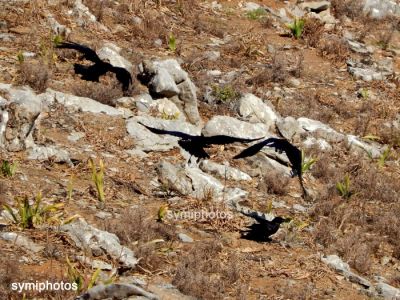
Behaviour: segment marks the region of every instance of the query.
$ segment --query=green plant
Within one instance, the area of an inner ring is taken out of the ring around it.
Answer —
[[[6,160],[4,160],[2,161],[1,170],[1,174],[6,177],[12,177],[15,175],[17,167],[17,163],[12,163]]]
[[[390,147],[389,147],[384,150],[384,151],[380,156],[378,160],[378,165],[379,167],[383,167],[384,166],[386,161],[391,155],[392,154],[391,151]]]
[[[368,99],[369,95],[369,93],[368,89],[364,88],[363,88],[359,90],[359,94],[362,99]]]
[[[95,286],[97,281],[98,281],[101,270],[100,268],[96,269],[87,281],[85,278],[75,265],[72,264],[67,255],[66,259],[67,265],[67,275],[70,281],[71,282],[76,284],[77,286],[77,291],[78,293],[84,289],[86,290],[90,289]],[[102,283],[106,285],[111,283],[115,280],[114,276],[109,278],[105,280],[102,280]]]
[[[176,112],[173,114],[169,114],[163,110],[161,116],[162,119],[167,120],[176,120],[178,119],[180,114],[178,113],[180,112]]]
[[[158,211],[157,221],[159,222],[163,222],[164,219],[168,211],[168,205],[164,205],[160,206],[160,207]]]
[[[215,86],[212,86],[212,93],[216,98],[218,102],[226,103],[235,99],[238,97],[238,93],[236,92],[232,86],[228,85],[221,87],[217,85],[213,85]]]
[[[303,150],[302,150],[301,154],[302,158],[302,171],[301,169],[302,174],[303,174],[311,169],[312,165],[317,162],[317,159],[311,157],[310,159],[306,160],[305,158],[305,154]]]
[[[98,200],[101,202],[105,202],[104,185],[104,171],[105,169],[104,164],[102,160],[99,161],[99,171],[97,171],[97,167],[94,162],[90,157],[89,162],[89,166],[92,170],[92,177],[91,175],[92,180],[96,187]]]
[[[257,20],[266,15],[266,13],[265,9],[261,8],[257,8],[257,9],[252,10],[246,13],[247,18],[248,18],[252,20]]]
[[[42,194],[39,192],[36,196],[33,204],[30,204],[28,197],[26,196],[22,198],[16,197],[15,199],[18,211],[16,215],[13,210],[10,206],[6,205],[2,205],[10,214],[15,222],[23,228],[34,228],[35,225],[39,225],[45,222],[55,221],[59,220],[59,215],[55,215],[50,218],[50,214],[58,210],[64,205],[61,203],[50,205],[42,205]]]
[[[171,31],[171,33],[169,37],[168,43],[168,47],[170,51],[175,52],[177,48],[176,45],[176,39],[173,33]]]
[[[343,181],[336,183],[336,188],[339,193],[340,196],[345,199],[349,199],[353,194],[353,193],[351,190],[351,183],[350,178],[348,174],[347,173],[344,177]]]
[[[287,26],[290,30],[293,36],[297,39],[299,39],[301,36],[303,32],[305,21],[302,19],[298,19],[296,18],[293,23],[289,24],[287,24]]]
[[[76,284],[77,286],[77,291],[78,293],[82,290],[84,281],[84,278],[80,272],[70,261],[68,257],[66,257],[67,266],[67,274],[70,281],[71,282]]]
[[[54,46],[59,46],[63,41],[63,37],[60,35],[55,35],[53,38],[53,42]]]
[[[22,64],[24,62],[25,58],[22,52],[23,51],[19,51],[17,55],[17,59],[20,64]]]

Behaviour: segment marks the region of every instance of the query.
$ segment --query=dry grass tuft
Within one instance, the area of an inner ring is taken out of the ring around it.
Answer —
[[[162,239],[167,243],[171,243],[176,240],[176,233],[174,227],[156,221],[156,214],[149,217],[149,212],[143,208],[139,207],[129,209],[117,220],[108,225],[107,230],[114,233],[118,236],[122,243],[129,246],[134,250],[137,257],[140,258],[139,267],[153,271],[161,269],[164,264],[164,259],[163,255],[159,250],[160,247],[166,247],[165,243],[155,243],[154,240],[158,239]]]
[[[124,96],[119,84],[107,85],[100,83],[85,81],[81,80],[81,81],[73,86],[73,93],[78,96],[90,98],[106,105],[115,106],[114,100],[115,100]]]
[[[306,19],[303,30],[303,32],[302,36],[306,42],[308,46],[316,48],[319,46],[320,40],[323,35],[324,29],[324,25],[319,19],[313,18],[308,18],[310,19]]]
[[[182,258],[178,266],[172,283],[181,291],[185,294],[204,299],[224,299],[226,292],[232,288],[232,285],[239,281],[241,270],[239,264],[237,255],[230,255],[221,260],[222,246],[215,240],[209,243],[200,242],[195,245],[187,255]],[[241,292],[238,290],[236,293]]]
[[[337,35],[330,35],[325,37],[320,40],[320,48],[319,46],[321,56],[326,57],[338,63],[342,63],[349,57],[350,53],[349,47],[347,43],[341,38],[336,36]]]
[[[33,89],[38,92],[44,92],[48,86],[48,82],[50,77],[50,72],[46,64],[42,63],[35,63],[31,61],[25,61],[20,64],[19,77],[18,83],[22,85],[29,85]]]
[[[272,172],[269,172],[264,176],[263,181],[259,184],[259,188],[263,191],[264,191],[270,194],[275,194],[281,196],[286,194],[287,192],[287,187],[289,183],[289,178],[284,176],[280,173],[276,171]]]

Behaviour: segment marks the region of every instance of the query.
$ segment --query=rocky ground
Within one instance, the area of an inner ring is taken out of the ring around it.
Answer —
[[[0,289],[1,299],[92,299],[400,299],[400,180],[399,163],[400,129],[399,69],[400,63],[399,5],[392,1],[288,1],[266,0],[255,3],[242,1],[201,1],[16,0],[0,2],[0,142],[1,149],[0,194]],[[284,137],[304,151],[303,177],[308,196],[304,197],[298,178],[290,176],[290,164],[285,154],[266,147],[255,156],[237,160],[231,158],[245,148],[245,143],[206,148],[211,158],[196,164],[178,144],[175,137],[153,134],[139,123],[157,128],[207,136],[222,134],[241,138]],[[132,87],[124,93],[112,73],[102,76],[100,82],[86,82],[73,72],[73,64],[80,61],[77,51],[54,48],[61,39],[91,46],[101,58],[130,71],[134,79]],[[240,232],[253,221],[241,213],[242,209],[254,211],[267,217],[283,216],[292,218],[268,242],[262,243],[241,238]],[[79,291],[16,291],[11,283],[46,282],[79,283]]]

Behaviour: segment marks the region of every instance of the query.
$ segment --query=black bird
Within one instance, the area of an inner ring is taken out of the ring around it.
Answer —
[[[83,54],[80,59],[85,59],[90,61],[94,63],[93,65],[87,66],[80,64],[74,63],[74,70],[76,74],[80,74],[82,79],[88,81],[99,82],[99,77],[109,72],[115,73],[117,79],[122,85],[122,90],[127,91],[132,83],[132,77],[130,73],[125,69],[120,67],[116,67],[112,65],[108,62],[101,60],[94,50],[86,46],[77,43],[69,42],[62,42],[57,45],[56,48],[71,49],[76,50]]]
[[[279,229],[282,223],[291,221],[291,219],[289,218],[276,217],[270,221],[260,215],[256,212],[245,212],[241,211],[241,213],[256,220],[259,223],[254,223],[246,228],[248,229],[242,231],[241,237],[245,239],[261,242],[271,241],[270,236],[276,233]]]
[[[152,132],[156,134],[166,134],[174,136],[180,138],[178,144],[192,156],[196,156],[198,163],[200,159],[206,159],[210,158],[209,154],[203,149],[208,147],[213,144],[218,145],[223,145],[232,143],[236,142],[247,143],[262,139],[263,138],[252,139],[240,138],[221,135],[206,137],[202,135],[196,136],[176,131],[171,131],[153,128],[145,125],[139,122],[143,126]]]
[[[233,158],[236,159],[243,158],[255,155],[257,153],[264,147],[266,146],[270,147],[275,148],[276,151],[280,153],[284,152],[288,158],[292,168],[292,177],[298,176],[303,193],[306,197],[307,193],[303,183],[302,172],[302,154],[301,150],[300,150],[285,139],[273,138],[269,138],[247,148]]]

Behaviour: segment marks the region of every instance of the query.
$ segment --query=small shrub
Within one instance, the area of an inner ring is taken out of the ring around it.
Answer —
[[[90,98],[106,105],[115,106],[115,100],[124,96],[124,95],[119,84],[115,82],[115,84],[105,84],[93,82],[83,81],[80,80],[79,83],[75,84],[72,89],[72,92],[77,96]]]
[[[302,35],[308,46],[316,48],[318,47],[322,36],[324,31],[324,24],[318,19],[314,18],[310,18],[305,20],[303,31]]]
[[[223,86],[214,85],[212,88],[212,93],[215,98],[216,96],[217,102],[221,103],[225,103],[230,102],[237,99],[239,95],[239,94],[233,87],[229,85]]]
[[[342,39],[332,35],[331,35],[322,39],[320,43],[320,55],[323,57],[327,57],[331,59],[340,63],[344,61],[349,57],[350,53],[349,47],[347,43]]]
[[[22,85],[29,85],[33,89],[38,92],[44,92],[48,86],[48,82],[50,77],[50,73],[48,68],[46,64],[42,63],[36,63],[32,61],[23,61],[19,66],[19,78],[18,83]]]
[[[222,252],[222,246],[215,240],[210,243],[198,243],[192,248],[190,252],[181,259],[177,267],[172,283],[181,291],[185,294],[193,296],[197,298],[206,299],[224,299],[229,288],[237,282],[240,278],[241,271],[239,265],[237,256],[233,255],[228,256],[224,262],[220,257]],[[215,281],[213,278],[219,278]]]
[[[276,171],[271,171],[273,172],[267,172],[267,173],[264,178],[260,185],[260,188],[268,193],[272,194],[281,195],[285,195],[287,192],[287,190],[289,182],[289,178]]]
[[[139,207],[137,208],[131,208],[124,212],[119,220],[116,220],[110,224],[107,230],[116,234],[124,245],[128,245],[135,251],[135,255],[140,258],[139,266],[148,270],[159,270],[164,263],[165,254],[172,250],[172,244],[176,239],[176,235],[175,228],[163,222],[156,222],[161,219],[165,219],[162,217],[163,211],[159,212],[158,220],[143,207]],[[163,242],[160,241],[161,238]]]

